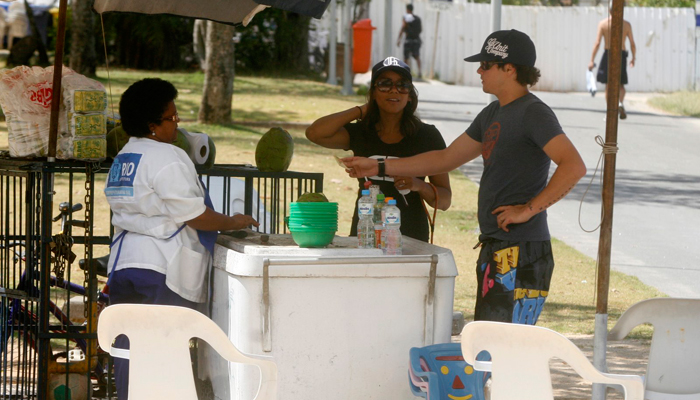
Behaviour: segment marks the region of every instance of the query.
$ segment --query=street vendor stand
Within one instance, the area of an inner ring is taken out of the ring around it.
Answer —
[[[256,232],[243,239],[220,235],[214,258],[212,319],[224,330],[237,348],[247,354],[271,356],[278,368],[278,397],[285,400],[334,399],[379,399],[386,400],[411,398],[407,375],[410,348],[450,341],[455,278],[457,271],[451,250],[404,237],[403,256],[386,256],[378,249],[357,249],[357,237],[336,237],[327,248],[299,248],[289,235],[270,235],[267,241]],[[230,364],[213,352],[204,349],[204,374],[212,380],[215,398],[252,399],[258,389],[259,371],[253,366]]]

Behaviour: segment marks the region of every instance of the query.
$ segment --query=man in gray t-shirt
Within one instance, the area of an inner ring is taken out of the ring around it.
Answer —
[[[450,171],[481,155],[484,161],[484,170],[479,191],[478,218],[481,231],[479,242],[481,249],[476,270],[478,285],[475,319],[535,324],[547,297],[554,264],[545,210],[565,196],[585,174],[586,168],[577,150],[565,135],[552,110],[528,90],[540,78],[540,71],[535,67],[536,53],[534,44],[526,34],[515,30],[493,32],[486,40],[480,52],[464,60],[481,63],[477,71],[481,78],[484,92],[495,95],[497,100],[482,110],[467,130],[446,149],[428,152],[412,157],[384,161],[357,157],[343,159],[352,177],[380,175],[423,176]],[[547,180],[551,161],[558,165],[551,179]]]

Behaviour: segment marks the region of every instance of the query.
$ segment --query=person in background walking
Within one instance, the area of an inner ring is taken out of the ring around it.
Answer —
[[[599,63],[597,77],[597,81],[606,84],[606,99],[607,101],[608,90],[607,86],[608,78],[608,52],[610,44],[610,31],[612,16],[608,17],[600,21],[597,28],[597,35],[590,61],[588,67],[591,72],[595,66],[594,60],[600,46],[601,38],[604,38],[604,52]],[[623,21],[623,28],[621,68],[621,73],[619,101],[619,113],[620,119],[626,119],[626,112],[623,103],[626,92],[624,87],[628,82],[627,67],[626,69],[628,53],[626,49],[626,40],[629,40],[632,57],[629,63],[630,67],[634,67],[635,63],[636,47],[632,32],[631,24],[627,21]]]
[[[420,51],[421,43],[420,34],[422,31],[422,25],[420,17],[413,14],[413,5],[409,3],[406,7],[406,13],[403,17],[402,21],[402,25],[397,42],[397,47],[400,47],[401,43],[401,39],[405,32],[405,36],[403,52],[405,63],[410,65],[410,57],[412,56],[416,60],[418,72],[418,78],[422,77],[421,68]]]
[[[493,32],[486,40],[480,53],[468,57],[464,61],[480,63],[477,72],[481,77],[483,91],[498,98],[481,111],[466,130],[446,149],[426,152],[410,157],[383,160],[355,157],[341,159],[352,177],[396,175],[405,176],[433,175],[448,172],[482,155],[484,168],[480,183],[478,199],[479,244],[473,248],[481,247],[476,269],[477,293],[474,319],[529,324],[535,324],[548,295],[554,265],[546,210],[567,195],[586,172],[586,167],[578,152],[566,135],[552,110],[528,89],[539,80],[540,72],[535,66],[536,56],[535,45],[525,33],[514,30]],[[548,181],[551,161],[558,166]]]

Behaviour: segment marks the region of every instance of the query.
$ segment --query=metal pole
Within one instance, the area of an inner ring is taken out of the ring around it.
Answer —
[[[331,23],[329,37],[329,61],[328,78],[327,83],[333,85],[337,85],[337,80],[336,71],[337,67],[336,63],[337,51],[337,12],[337,0],[331,0],[329,12],[331,16]]]
[[[393,43],[393,27],[392,22],[393,16],[393,12],[392,8],[393,4],[393,0],[385,0],[385,4],[384,11],[385,12],[384,25],[383,58],[385,58],[393,55],[393,51],[392,47]]]
[[[437,12],[435,28],[433,46],[432,56],[431,63],[429,78],[431,81],[434,77],[434,69],[436,57],[436,53],[438,38],[438,32],[440,16],[440,10],[437,11]]]
[[[52,97],[49,132],[48,162],[55,161],[57,142],[58,125],[61,96],[61,84],[63,57],[65,40],[67,0],[60,0],[59,5],[58,27],[57,30],[53,80],[52,93]]]
[[[603,176],[602,211],[603,216],[600,233],[598,256],[597,289],[597,296],[594,345],[594,366],[604,373],[607,369],[605,360],[607,344],[607,316],[610,266],[616,163],[616,153],[605,153]],[[608,72],[606,130],[606,146],[617,146],[617,136],[621,71],[622,32],[624,0],[612,0]],[[593,384],[593,400],[604,399],[606,394],[605,385],[601,384]]]
[[[345,33],[344,58],[344,64],[343,87],[341,91],[341,95],[354,95],[352,87],[352,73],[351,69],[352,51],[352,47],[351,43],[352,39],[352,0],[345,0],[345,5],[344,9]]]
[[[501,30],[501,16],[502,0],[491,0],[491,23],[490,28],[491,26],[491,32],[495,32]],[[497,100],[495,95],[489,94],[487,97],[487,105]]]

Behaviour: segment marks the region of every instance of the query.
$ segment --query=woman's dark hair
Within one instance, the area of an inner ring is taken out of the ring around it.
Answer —
[[[411,89],[409,93],[409,100],[403,112],[400,123],[400,130],[404,137],[410,137],[416,134],[419,130],[421,121],[415,114],[418,102],[418,93],[415,86],[411,85]],[[367,102],[369,103],[367,114],[362,120],[362,126],[367,131],[374,129],[380,120],[380,114],[378,105],[374,97],[374,87],[368,91],[368,97]]]
[[[517,82],[523,86],[531,86],[535,85],[538,81],[541,75],[539,69],[533,66],[527,66],[515,64],[510,64],[515,67],[516,71],[516,78]],[[498,64],[498,69],[505,69],[505,64]]]
[[[162,115],[166,111],[168,104],[176,99],[178,94],[177,90],[170,82],[157,78],[147,78],[134,83],[122,94],[119,106],[119,111],[123,129],[129,136],[138,137],[146,137],[150,132],[149,124],[153,123],[159,126],[162,122]]]

